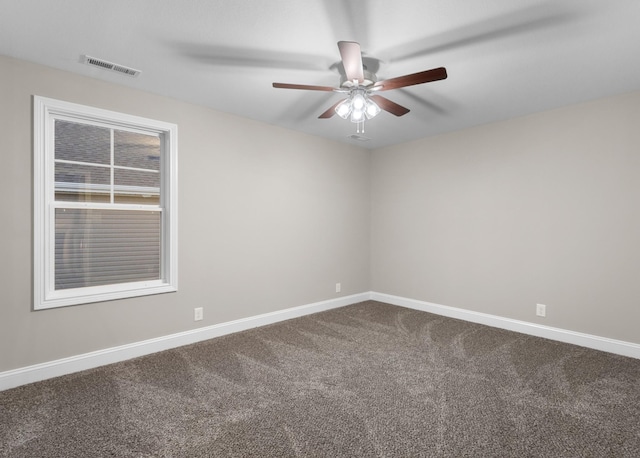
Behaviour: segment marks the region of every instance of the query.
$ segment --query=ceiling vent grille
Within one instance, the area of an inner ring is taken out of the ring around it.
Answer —
[[[133,77],[137,77],[142,71],[138,70],[118,64],[86,55],[83,55],[83,62],[88,65],[103,69],[108,70],[127,75]]]

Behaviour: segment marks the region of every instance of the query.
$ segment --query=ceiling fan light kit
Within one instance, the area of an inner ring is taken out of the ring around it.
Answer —
[[[359,87],[350,91],[349,97],[340,102],[335,108],[335,113],[343,119],[350,119],[350,121],[357,124],[357,133],[364,133],[364,123],[366,119],[371,119],[379,114],[382,109],[369,97],[366,89]]]
[[[360,46],[357,42],[339,41],[338,45],[345,73],[338,88],[321,86],[281,83],[273,83],[273,87],[278,88],[324,91],[347,93],[348,97],[335,104],[319,116],[320,119],[328,119],[335,114],[356,124],[356,133],[364,133],[364,123],[367,119],[371,119],[384,110],[396,116],[402,116],[411,110],[377,94],[372,93],[440,80],[447,78],[446,68],[442,67],[381,81],[378,81],[376,75],[370,72],[363,66]]]

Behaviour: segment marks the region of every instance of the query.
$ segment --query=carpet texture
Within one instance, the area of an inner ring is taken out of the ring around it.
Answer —
[[[468,457],[640,457],[640,361],[632,359],[390,305],[369,301],[22,387],[0,392],[0,456],[19,457],[227,457]]]

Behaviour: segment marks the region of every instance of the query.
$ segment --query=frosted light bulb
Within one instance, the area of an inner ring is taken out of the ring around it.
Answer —
[[[380,113],[381,109],[380,108],[376,103],[371,100],[367,100],[366,113],[367,118],[370,119],[376,116]]]
[[[352,110],[350,101],[349,100],[345,100],[335,108],[335,110],[336,114],[337,114],[344,119],[347,119]]]
[[[363,95],[359,93],[358,93],[353,96],[352,102],[354,111],[355,110],[363,110],[365,106],[365,99]]]
[[[360,122],[364,120],[364,111],[360,109],[361,110],[358,110],[354,108],[354,109],[351,114],[351,122]]]

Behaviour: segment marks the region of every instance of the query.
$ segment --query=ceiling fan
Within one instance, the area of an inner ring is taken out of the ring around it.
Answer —
[[[320,115],[318,119],[327,119],[337,114],[344,119],[348,118],[357,125],[357,133],[364,132],[364,123],[366,119],[371,119],[384,110],[396,116],[402,116],[409,112],[410,110],[378,94],[378,92],[441,80],[447,78],[446,68],[442,67],[384,80],[378,81],[376,75],[368,70],[363,64],[360,43],[348,41],[339,41],[338,45],[344,69],[344,74],[338,87],[280,83],[273,83],[273,88],[278,88],[338,92],[348,94],[347,98],[340,100]]]

